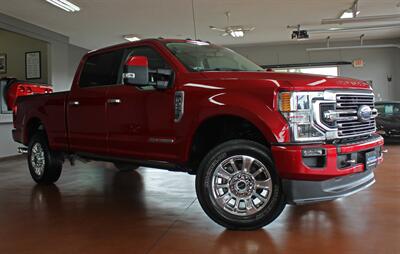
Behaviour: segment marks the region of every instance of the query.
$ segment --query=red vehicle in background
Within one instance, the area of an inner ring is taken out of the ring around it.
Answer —
[[[52,93],[53,89],[50,85],[31,82],[28,81],[18,80],[14,78],[2,78],[0,81],[2,85],[2,89],[3,99],[6,103],[7,108],[9,111],[13,111],[16,101],[18,97],[31,95],[40,94]]]
[[[60,176],[64,159],[80,158],[113,162],[120,169],[132,169],[141,165],[188,172],[196,175],[196,190],[200,204],[209,217],[221,225],[231,229],[257,229],[275,220],[287,204],[300,204],[337,199],[356,193],[375,183],[374,170],[383,159],[383,138],[376,134],[376,118],[375,98],[371,87],[365,82],[346,78],[269,72],[231,50],[202,41],[162,39],[150,39],[114,46],[90,52],[84,56],[77,71],[70,91],[18,98],[13,134],[14,140],[28,147],[28,166],[32,177],[37,183],[48,184],[57,181]]]

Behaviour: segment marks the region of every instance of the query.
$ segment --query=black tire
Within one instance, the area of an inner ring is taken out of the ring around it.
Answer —
[[[135,164],[122,162],[115,162],[113,163],[116,168],[122,172],[129,172],[135,170],[139,168],[139,166]]]
[[[276,172],[273,162],[266,147],[258,143],[247,140],[232,140],[221,144],[216,147],[209,152],[202,161],[199,167],[196,178],[196,190],[198,199],[203,209],[209,217],[217,223],[231,230],[255,230],[263,227],[275,220],[281,213],[285,207],[286,203],[281,184],[281,180]],[[239,155],[251,156],[266,166],[272,182],[272,191],[269,198],[264,207],[254,214],[248,215],[234,215],[219,207],[214,198],[213,199],[212,178],[213,174],[219,164],[231,157]]]
[[[33,180],[39,184],[51,184],[57,181],[61,175],[63,160],[61,154],[50,150],[48,144],[46,136],[43,132],[37,132],[31,139],[28,146],[28,155],[27,157],[29,170]],[[35,146],[40,146],[43,152],[43,164],[42,170],[38,170],[42,173],[38,173],[37,168],[35,171],[35,165],[32,164],[35,163],[35,156],[33,150]]]

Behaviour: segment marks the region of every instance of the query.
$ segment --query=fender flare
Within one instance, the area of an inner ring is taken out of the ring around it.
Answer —
[[[187,161],[190,157],[190,153],[194,140],[196,134],[200,126],[206,121],[215,117],[230,116],[242,118],[255,126],[262,134],[268,143],[274,143],[281,142],[288,139],[289,135],[286,122],[280,114],[280,113],[271,109],[266,103],[261,101],[256,98],[252,97],[243,98],[243,95],[233,94],[225,94],[218,97],[218,101],[221,101],[220,105],[210,108],[208,102],[208,107],[200,107],[205,110],[198,112],[197,116],[190,129],[191,130],[185,150],[185,157]],[[237,103],[240,95],[240,104]],[[247,105],[245,107],[241,105]]]

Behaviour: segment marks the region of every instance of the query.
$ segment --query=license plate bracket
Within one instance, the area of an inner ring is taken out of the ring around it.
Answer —
[[[376,151],[372,151],[365,153],[365,169],[367,170],[371,170],[376,168],[377,166],[378,160],[378,156]]]

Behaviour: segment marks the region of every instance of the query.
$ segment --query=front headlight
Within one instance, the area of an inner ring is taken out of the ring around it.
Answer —
[[[292,137],[295,142],[318,141],[325,140],[325,134],[320,130],[314,127],[313,121],[313,117],[312,102],[313,98],[323,97],[323,93],[319,92],[280,92],[279,95],[279,109],[282,114],[286,119],[290,127]]]

